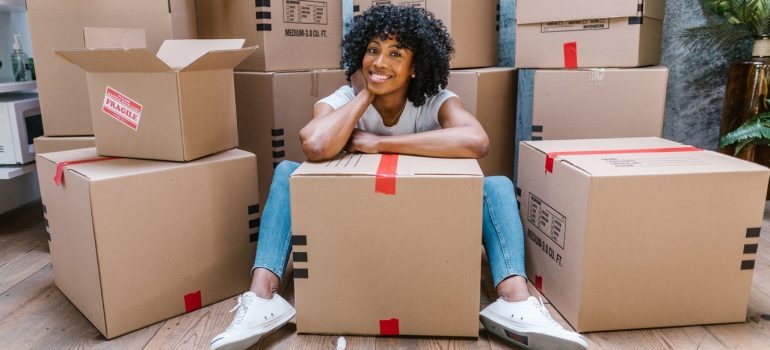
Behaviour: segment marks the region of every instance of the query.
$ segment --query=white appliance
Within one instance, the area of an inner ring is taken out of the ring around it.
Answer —
[[[22,164],[34,161],[35,153],[33,139],[43,135],[42,122],[38,96],[34,93],[8,93],[0,95],[0,165],[11,165]]]

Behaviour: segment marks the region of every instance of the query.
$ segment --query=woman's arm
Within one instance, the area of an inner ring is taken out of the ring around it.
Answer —
[[[367,153],[380,153],[385,152],[435,157],[482,158],[487,154],[489,141],[486,132],[474,116],[464,108],[459,98],[451,97],[444,102],[439,110],[438,119],[442,129],[413,134],[390,136],[379,136],[358,130],[353,131],[349,150]]]
[[[330,105],[321,102],[315,106],[313,113],[313,119],[301,129],[299,135],[304,152],[310,161],[319,161],[333,158],[341,151],[350,138],[356,124],[364,112],[376,97],[366,88],[366,83],[360,70],[352,76],[352,84],[357,95],[352,100],[335,111]]]

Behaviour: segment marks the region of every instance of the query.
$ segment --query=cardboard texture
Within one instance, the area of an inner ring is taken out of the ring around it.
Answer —
[[[481,222],[483,177],[475,159],[444,159],[407,156],[351,154],[328,162],[302,164],[291,176],[291,209],[293,233],[295,305],[297,309],[297,332],[302,333],[388,335],[420,335],[477,337],[481,246]]]
[[[252,71],[277,71],[340,68],[340,44],[342,40],[342,6],[340,0],[281,0],[265,1],[243,0],[196,0],[198,32],[201,39],[245,38],[247,46],[257,46],[257,50],[239,65],[235,70]]]
[[[662,27],[665,0],[519,0],[516,4],[516,21],[515,64],[517,68],[568,68],[591,67],[634,67],[660,64]]]
[[[447,0],[439,1],[417,0],[387,0],[383,1],[361,0],[353,0],[353,15],[359,15],[374,5],[385,4],[393,4],[424,8],[431,12],[445,24],[454,42],[455,53],[450,62],[451,68],[471,68],[496,66],[498,62],[499,20],[499,0]]]
[[[466,109],[476,117],[484,128],[489,138],[489,151],[486,157],[477,160],[485,176],[502,175],[513,178],[513,165],[515,145],[516,86],[517,88],[516,71],[512,68],[504,68],[497,67],[491,68],[460,70],[451,70],[447,89],[457,94]]]
[[[736,322],[745,322],[756,251],[765,204],[765,192],[770,171],[764,167],[711,151],[660,152],[660,148],[682,149],[685,145],[653,137],[646,138],[527,141],[520,144],[519,175],[520,211],[525,233],[528,278],[535,283],[552,304],[577,331],[582,332]],[[601,154],[555,155],[551,171],[543,171],[548,153],[598,150]]]
[[[658,67],[622,69],[518,70],[519,81],[516,114],[516,142],[532,140],[546,140],[662,136],[665,108],[668,68],[659,66]]]
[[[344,70],[315,70],[302,72],[236,72],[234,76],[236,100],[239,148],[256,154],[259,164],[259,175],[260,203],[264,206],[266,202],[275,166],[284,159],[300,163],[306,160],[299,137],[299,132],[312,118],[312,111],[316,102],[332,93],[346,83]]]
[[[254,48],[241,48],[243,39],[228,40],[170,40],[163,43],[156,56],[146,49],[88,49],[56,50],[57,54],[87,71],[88,85],[97,149],[100,155],[176,161],[188,161],[238,146],[232,67],[250,54]]]
[[[93,136],[71,137],[52,137],[42,136],[34,139],[36,154],[48,153],[84,148],[90,148],[95,147],[95,139]]]
[[[56,285],[105,337],[109,339],[227,298],[247,290],[250,282],[250,269],[255,253],[255,244],[250,242],[258,228],[251,224],[258,216],[256,179],[256,161],[253,154],[239,150],[232,150],[188,163],[163,162],[120,158],[104,161],[67,165],[63,170],[63,183],[58,187],[53,180],[59,163],[93,159],[98,157],[94,148],[37,155],[37,164]]]
[[[53,53],[53,49],[88,47],[84,35],[85,27],[138,28],[145,31],[146,47],[153,52],[159,48],[164,39],[191,39],[197,37],[195,19],[194,0],[177,0],[167,1],[145,0],[128,1],[118,0],[100,0],[97,7],[92,0],[27,0],[31,40],[44,126],[45,136],[71,136],[94,135],[88,101],[88,93],[85,74],[79,69],[69,64]],[[132,37],[125,46],[121,42],[119,47],[135,47],[137,37]],[[104,46],[98,42],[91,43],[92,47],[117,47],[112,45]]]

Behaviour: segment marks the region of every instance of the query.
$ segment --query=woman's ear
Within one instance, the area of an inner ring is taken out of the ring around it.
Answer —
[[[415,78],[416,76],[416,74],[415,69],[413,64],[412,63],[410,70],[410,74],[411,78]]]

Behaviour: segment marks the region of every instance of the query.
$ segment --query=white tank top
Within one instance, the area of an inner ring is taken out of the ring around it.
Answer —
[[[395,125],[389,127],[384,124],[380,115],[372,105],[369,105],[356,125],[358,129],[378,135],[399,135],[416,133],[440,129],[441,126],[438,120],[438,112],[441,106],[448,98],[456,96],[454,93],[448,90],[441,90],[438,94],[427,99],[425,103],[421,107],[416,107],[408,100],[399,120]],[[315,104],[326,103],[336,110],[354,99],[354,91],[351,86],[346,85],[341,87],[330,95],[320,100]]]

